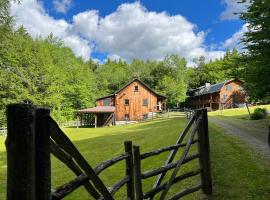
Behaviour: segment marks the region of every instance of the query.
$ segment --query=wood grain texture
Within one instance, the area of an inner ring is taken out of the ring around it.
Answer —
[[[162,106],[162,110],[166,110],[166,99],[163,97],[158,96],[138,81],[134,80],[131,84],[124,88],[116,94],[112,96],[97,100],[96,103],[97,106],[105,106],[104,102],[110,102],[109,106],[115,106],[116,108],[116,120],[118,121],[122,121],[126,120],[125,115],[126,114],[130,115],[129,116],[129,120],[133,120],[136,121],[141,120],[143,119],[143,115],[148,115],[149,112],[157,112],[159,111],[157,107],[159,101]],[[129,99],[129,105],[125,105],[125,99]],[[138,91],[134,90],[136,85],[138,87]],[[147,105],[143,102],[147,100]]]

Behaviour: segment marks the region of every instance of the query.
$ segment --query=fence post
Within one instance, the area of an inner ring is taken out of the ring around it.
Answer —
[[[197,116],[201,117],[201,119],[198,131],[198,144],[200,156],[199,160],[201,169],[202,170],[201,174],[202,184],[202,189],[204,193],[208,195],[212,194],[212,180],[211,176],[210,159],[210,148],[209,144],[208,125],[207,110],[205,109],[201,109],[196,112],[199,112]]]
[[[51,172],[50,151],[50,136],[49,123],[48,118],[50,114],[50,110],[48,109],[43,108],[40,108],[36,109],[36,118],[35,131],[36,135],[35,139],[36,151],[35,158],[36,168],[35,166],[36,172],[36,199],[41,200],[50,200],[51,198]]]
[[[133,147],[134,159],[134,164],[135,180],[135,184],[136,196],[136,200],[142,200],[143,198],[142,184],[141,173],[141,164],[140,151],[139,146],[135,146]]]
[[[130,141],[126,141],[124,142],[125,148],[125,152],[129,154],[129,156],[126,160],[126,175],[129,176],[129,182],[127,184],[127,199],[132,200],[136,199],[135,198],[134,185],[134,176],[133,163],[133,159],[132,142]]]
[[[33,106],[24,104],[12,104],[7,107],[7,125],[8,131],[6,143],[7,153],[7,200],[36,200],[35,187],[35,109]]]

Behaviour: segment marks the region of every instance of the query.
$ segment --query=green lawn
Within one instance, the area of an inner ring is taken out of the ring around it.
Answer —
[[[269,129],[268,128],[270,124],[270,114],[266,119],[254,120],[250,120],[249,117],[248,111],[246,107],[242,108],[226,109],[222,111],[220,111],[218,110],[213,112],[209,112],[209,116],[214,116],[218,117],[222,119],[229,120],[235,120],[237,121],[239,125],[244,124],[249,121],[251,123],[257,125],[257,126],[265,129],[265,128]],[[270,105],[268,104],[269,105],[251,106],[249,108],[251,113],[253,113],[255,108],[266,108],[268,111],[269,113],[270,109]],[[244,121],[241,121],[242,120]]]
[[[224,135],[214,125],[210,125],[211,160],[213,176],[214,192],[212,196],[206,199],[269,199],[270,193],[270,188],[269,184],[270,180],[270,162],[264,161],[249,148],[237,139],[230,136]],[[186,119],[177,117],[175,118],[156,120],[143,123],[124,126],[93,129],[85,128],[75,129],[77,128],[65,128],[64,130],[88,161],[93,166],[102,161],[123,153],[123,142],[126,140],[132,140],[134,144],[141,146],[141,151],[144,152],[175,143],[176,139],[181,131],[187,123]],[[74,178],[73,173],[53,157],[52,160],[52,166],[53,186],[57,186]],[[100,174],[103,181],[109,186],[125,175],[123,169],[125,163],[119,163]],[[0,199],[5,199],[6,165],[6,156],[4,150],[4,138],[0,136]],[[166,153],[142,162],[143,169],[147,170],[161,166],[165,161],[168,154]],[[197,184],[199,177],[195,177],[180,184],[176,184],[169,192],[174,193],[182,189],[187,185],[193,184]],[[81,188],[73,193],[65,199],[88,199],[88,194]],[[192,169],[196,169],[198,165],[197,159],[185,166],[180,173]],[[148,191],[151,187],[154,179],[144,181],[144,192]],[[205,198],[200,192],[187,197],[186,199],[200,199]],[[125,190],[123,189],[116,194],[116,199],[124,199]],[[194,146],[192,151],[196,151],[196,146]]]
[[[232,117],[242,119],[249,119],[248,111],[246,107],[242,107],[244,108],[240,108],[226,109],[221,111],[219,110],[211,112],[209,112],[209,115],[212,116],[219,116]],[[266,108],[269,112],[270,110],[270,104],[266,105],[252,106],[249,107],[251,113],[253,113],[254,109],[259,108]]]

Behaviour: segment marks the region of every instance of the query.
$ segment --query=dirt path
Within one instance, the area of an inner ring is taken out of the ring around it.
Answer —
[[[234,135],[238,137],[264,156],[265,157],[269,159],[270,159],[270,151],[267,138],[268,138],[268,129],[267,129],[255,124],[253,121],[249,121],[245,120],[228,118],[213,117],[209,117],[210,122],[211,122],[224,129],[225,130],[227,134]]]

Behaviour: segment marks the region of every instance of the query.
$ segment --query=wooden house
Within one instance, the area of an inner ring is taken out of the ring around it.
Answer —
[[[245,92],[243,88],[243,82],[240,80],[236,79],[233,79],[219,83],[211,85],[212,84],[206,83],[205,85],[195,89],[188,92],[188,96],[189,96],[186,101],[186,103],[187,107],[195,109],[200,108],[206,108],[211,111],[213,110],[229,108],[239,107],[240,105],[245,103],[245,96],[246,96]]]
[[[94,123],[96,127],[97,126],[105,126],[111,124],[115,124],[116,121],[137,121],[148,118],[152,114],[159,112],[162,112],[166,110],[166,97],[157,93],[139,79],[134,79],[113,94],[103,97],[96,99],[96,107],[77,111],[78,117],[80,118],[81,124],[90,125]]]

